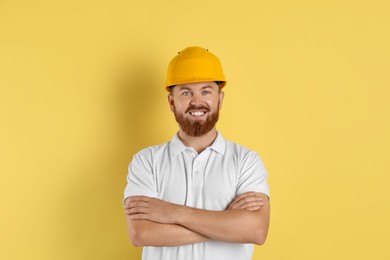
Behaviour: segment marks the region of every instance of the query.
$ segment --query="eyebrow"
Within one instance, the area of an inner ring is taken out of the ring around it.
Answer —
[[[193,91],[192,89],[188,87],[182,86],[181,86],[178,85],[174,87],[177,88],[178,86],[178,89],[179,87],[178,92],[185,91]],[[201,88],[200,90],[202,91],[206,89],[209,89],[214,90],[213,86],[211,85],[207,85],[202,87]]]
[[[190,90],[190,88],[186,87],[181,87],[180,86],[179,91],[186,90]]]
[[[204,86],[200,89],[204,90],[202,89],[209,89],[207,88],[215,89],[210,85],[205,85],[207,86]]]
[[[205,89],[209,89],[209,88],[213,89],[214,88],[210,85],[206,85],[206,86],[201,87],[201,90]],[[184,90],[192,90],[188,87],[180,87],[179,91]]]

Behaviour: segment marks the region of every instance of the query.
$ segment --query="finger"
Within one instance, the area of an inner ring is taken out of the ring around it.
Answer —
[[[264,198],[263,194],[259,193],[255,193],[254,197],[255,196],[259,198]]]
[[[128,208],[134,203],[138,202],[149,203],[151,200],[151,198],[143,196],[131,196],[133,197],[129,197],[126,199],[124,207],[127,208]]]
[[[149,207],[149,203],[148,202],[138,201],[131,201],[133,202],[129,202],[127,206],[124,208],[128,209],[136,207],[142,207],[146,208]]]
[[[145,196],[132,196],[128,198],[130,199],[128,200],[133,201],[143,201],[147,202],[151,200],[152,198]]]
[[[264,200],[260,197],[252,196],[248,197],[243,198],[235,203],[232,204],[233,208],[241,208],[244,204],[252,202],[259,202]]]
[[[245,203],[241,200],[243,199],[236,201],[234,201],[230,204],[228,209],[236,209],[240,207],[241,205],[241,204]]]
[[[238,202],[243,200],[245,200],[243,201],[257,198],[261,198],[262,197],[258,196],[258,194],[254,192],[249,192],[244,194],[243,194],[237,197],[237,198],[234,200]]]
[[[126,208],[127,207],[129,202],[130,202],[130,198],[128,197],[127,197],[124,202],[124,207]]]
[[[262,201],[253,201],[240,205],[242,206],[238,209],[248,209],[248,208],[256,206],[257,208],[257,206],[260,207],[264,206],[264,202]]]
[[[147,214],[132,214],[134,215],[130,215],[130,218],[133,220],[147,220],[149,219]]]
[[[234,199],[237,200],[237,201],[242,199],[243,198],[250,196],[252,196],[256,194],[257,193],[253,192],[249,191],[251,192],[246,192],[241,194]]]
[[[145,214],[149,213],[149,209],[144,207],[132,207],[134,208],[129,208],[125,210],[125,212],[127,215],[140,214]]]
[[[256,211],[262,208],[260,207],[262,206],[251,206],[253,207],[249,207],[244,210],[248,210],[251,211]]]
[[[264,204],[264,201],[262,200],[252,200],[254,201],[250,201],[243,203],[242,204],[233,206],[232,209],[245,209],[249,207],[256,206],[260,206],[261,208]]]
[[[229,209],[231,209],[235,207],[240,204],[242,200],[249,197],[252,197],[256,194],[253,192],[246,192],[236,197],[233,201],[234,202],[231,202],[228,208]]]
[[[136,209],[132,208],[134,209],[129,209],[125,210],[125,214],[128,215],[141,214],[145,214],[147,213],[143,211],[145,210]]]

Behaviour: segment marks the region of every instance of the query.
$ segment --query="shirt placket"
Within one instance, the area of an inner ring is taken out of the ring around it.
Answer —
[[[192,174],[193,184],[194,203],[195,207],[199,208],[203,208],[204,206],[203,189],[204,183],[204,174],[205,164],[210,154],[210,149],[206,149],[200,154],[194,158]]]
[[[203,188],[203,165],[204,167],[203,159],[206,155],[202,153],[203,154],[198,155],[197,152],[191,149],[191,153],[193,157],[192,164],[192,166],[190,172],[191,173],[188,179],[189,183],[188,184],[189,192],[188,194],[187,205],[190,206],[198,208],[202,208],[203,206],[202,190]]]

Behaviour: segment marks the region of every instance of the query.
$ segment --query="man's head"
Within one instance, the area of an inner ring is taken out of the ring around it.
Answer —
[[[219,116],[219,111],[222,105],[224,95],[221,89],[225,86],[226,82],[221,63],[217,57],[206,49],[199,47],[188,47],[176,55],[169,64],[168,69],[166,85],[166,89],[170,92],[168,98],[171,109],[175,116],[176,120],[179,124],[181,129],[190,136],[200,136],[204,135],[214,128]]]
[[[174,114],[176,120],[181,128],[187,135],[195,137],[204,135],[213,129],[219,118],[219,110],[221,109],[224,95],[219,86],[216,82],[198,82],[196,83],[189,83],[175,86],[171,91],[168,97],[171,110]]]

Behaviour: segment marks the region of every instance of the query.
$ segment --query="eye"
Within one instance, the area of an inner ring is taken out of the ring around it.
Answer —
[[[211,91],[207,90],[203,90],[202,93],[202,95],[206,95],[211,93]]]
[[[189,96],[192,94],[188,91],[183,91],[182,94],[184,96]]]

